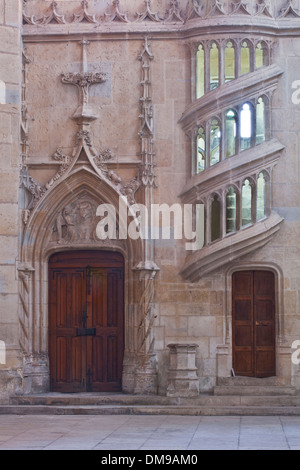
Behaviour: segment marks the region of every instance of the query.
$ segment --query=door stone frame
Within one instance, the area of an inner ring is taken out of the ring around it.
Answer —
[[[112,240],[101,241],[76,239],[53,241],[53,228],[59,215],[65,208],[82,196],[96,203],[107,203],[115,206],[118,216],[119,193],[109,184],[87,168],[83,167],[71,174],[43,197],[32,213],[24,228],[18,267],[19,279],[19,305],[20,347],[23,359],[22,380],[22,393],[47,393],[50,388],[50,379],[48,345],[48,261],[51,255],[60,251],[99,250],[117,251],[124,256],[124,338],[125,346],[123,368],[123,391],[127,393],[156,393],[157,379],[155,351],[148,352],[146,348],[148,341],[152,341],[153,328],[149,334],[146,320],[141,332],[138,328],[142,311],[142,304],[147,302],[147,291],[149,287],[149,279],[153,281],[157,270],[152,264],[148,265],[144,258],[145,251],[142,239]],[[146,374],[147,378],[144,386],[138,374]],[[137,348],[140,336],[144,347],[139,350]],[[152,281],[151,288],[155,289]],[[142,340],[147,336],[147,341]]]

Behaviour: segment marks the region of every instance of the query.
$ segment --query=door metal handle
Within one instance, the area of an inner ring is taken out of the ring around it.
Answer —
[[[256,326],[269,326],[270,324],[271,323],[266,321],[262,321],[260,322],[256,321]]]

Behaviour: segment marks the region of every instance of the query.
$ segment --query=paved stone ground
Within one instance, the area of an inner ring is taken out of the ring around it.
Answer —
[[[0,450],[131,450],[190,450],[300,450],[300,417],[282,417],[278,416],[268,417],[234,416],[230,417],[156,416],[30,416],[0,415]]]

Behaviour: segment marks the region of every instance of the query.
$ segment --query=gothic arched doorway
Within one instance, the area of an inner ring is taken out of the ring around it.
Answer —
[[[53,254],[49,261],[49,347],[50,369],[50,391],[69,392],[111,392],[122,391],[122,373],[124,349],[124,260],[122,255],[116,252],[104,251],[73,251]]]

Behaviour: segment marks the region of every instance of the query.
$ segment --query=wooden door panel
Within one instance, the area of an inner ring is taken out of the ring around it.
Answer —
[[[275,278],[273,273],[260,271],[234,272],[232,289],[233,297],[233,326],[233,365],[236,375],[241,375],[261,377],[275,376]]]
[[[236,371],[237,375],[248,376],[253,376],[253,357],[252,352],[251,350],[246,351],[241,349],[237,351],[236,350],[234,361],[234,370]]]
[[[91,349],[88,352],[89,361],[87,366],[92,370],[91,379],[91,387],[92,391],[117,391],[121,390],[123,354],[123,278],[121,269],[105,268],[107,269],[90,270],[90,284],[91,288],[88,298],[88,315],[96,329],[96,335],[89,344]]]
[[[107,374],[107,378],[108,382],[115,383],[117,383],[119,379],[119,364],[118,343],[118,337],[116,336],[110,335],[107,339],[107,354],[111,359],[108,364]]]
[[[66,253],[54,255],[49,266],[49,345],[51,390],[65,392],[94,391],[120,391],[122,384],[122,374],[124,339],[124,302],[123,269],[120,256],[114,253],[101,254],[99,258],[103,266],[97,268],[96,263],[97,253],[80,253],[77,260],[74,254]]]
[[[49,277],[49,345],[51,385],[51,390],[65,392],[84,391],[85,387],[84,379],[85,377],[85,360],[83,343],[84,339],[77,337],[76,331],[81,325],[83,312],[86,310],[86,283],[85,270],[63,269],[65,270],[50,270]]]

